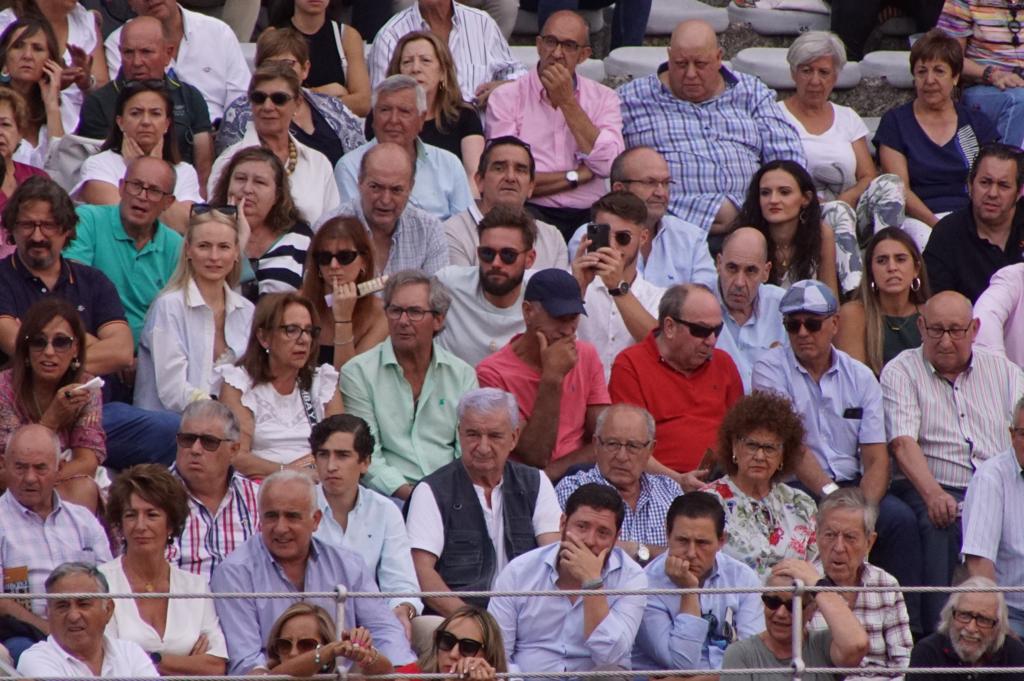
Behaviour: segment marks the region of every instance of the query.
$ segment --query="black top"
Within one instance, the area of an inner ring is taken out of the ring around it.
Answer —
[[[1004,250],[978,236],[972,211],[970,207],[952,213],[941,219],[934,227],[923,253],[933,294],[946,290],[955,290],[969,298],[973,303],[988,286],[991,275],[1003,267],[1024,261],[1024,201],[1018,201],[1009,237]]]
[[[910,668],[935,667],[964,667],[965,671],[961,674],[908,674],[907,678],[916,681],[1019,681],[1019,675],[1009,674],[992,674],[980,675],[969,671],[970,667],[962,663],[955,651],[948,636],[936,632],[919,641],[912,649],[910,660]],[[1024,643],[1012,636],[1007,636],[1003,647],[994,654],[982,657],[977,666],[1008,667],[1017,667],[1024,666]]]
[[[484,136],[483,127],[479,116],[475,110],[467,106],[460,109],[458,122],[449,127],[448,133],[441,133],[437,128],[433,119],[425,122],[419,137],[422,142],[449,151],[462,160],[461,142],[464,137],[475,135]],[[366,119],[365,130],[367,141],[374,139],[374,134],[372,126],[373,120],[372,110]]]
[[[343,54],[339,39],[336,35],[334,29],[335,22],[327,20],[317,32],[311,35],[300,32],[306,39],[309,49],[311,69],[303,85],[312,88],[332,83],[346,84],[345,73],[343,65]],[[343,27],[338,24],[338,35],[342,35]],[[298,30],[292,23],[292,28]]]
[[[309,108],[314,128],[312,133],[308,133],[293,122],[289,129],[298,141],[324,154],[330,162],[333,168],[346,151],[338,136],[315,106],[310,105]]]
[[[883,315],[883,364],[888,363],[904,350],[919,347],[922,343],[921,333],[916,323],[921,314],[916,312],[906,317],[896,317]]]

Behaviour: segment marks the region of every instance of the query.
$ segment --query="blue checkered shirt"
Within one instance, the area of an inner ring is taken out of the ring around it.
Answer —
[[[807,164],[799,135],[776,106],[776,93],[753,76],[733,73],[723,67],[721,71],[726,83],[725,92],[700,104],[679,99],[654,75],[634,80],[619,88],[626,149],[643,145],[655,148],[666,158],[676,185],[670,196],[669,213],[708,231],[724,199],[729,198],[737,207],[742,206],[750,180],[762,163],[779,159],[787,159]],[[667,64],[662,64],[659,73],[667,69]]]
[[[625,503],[625,516],[619,537],[623,541],[632,541],[645,544],[663,546],[667,544],[666,519],[668,508],[676,497],[683,494],[681,487],[668,476],[644,473],[640,477],[640,493],[635,510]],[[598,466],[563,478],[555,488],[556,495],[560,505],[564,510],[567,499],[577,488],[585,484],[594,483],[613,486],[601,473]]]

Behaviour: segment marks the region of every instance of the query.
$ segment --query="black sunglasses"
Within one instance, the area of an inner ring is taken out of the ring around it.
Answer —
[[[72,348],[75,339],[70,336],[63,334],[56,334],[51,338],[47,338],[45,335],[41,334],[28,339],[28,346],[30,350],[37,352],[43,352],[51,344],[55,352],[61,353],[66,352]]]
[[[513,248],[508,247],[497,249],[485,246],[480,246],[477,250],[478,258],[485,263],[492,263],[499,256],[503,264],[510,265],[514,263],[524,251],[517,250]]]
[[[269,99],[275,106],[282,106],[286,104],[294,98],[291,94],[279,91],[271,93],[267,93],[259,90],[254,90],[249,96],[251,103],[258,106],[262,105]]]
[[[461,657],[474,657],[483,647],[483,643],[473,639],[463,638],[458,638],[453,634],[447,631],[437,631],[435,634],[435,643],[438,649],[445,652],[449,652],[458,645]]]
[[[632,233],[628,231],[618,231],[612,235],[616,243],[621,246],[626,246],[630,244],[632,240]]]
[[[343,266],[351,264],[359,256],[359,252],[355,250],[340,250],[335,252],[327,251],[317,251],[315,254],[315,259],[318,265],[326,267],[330,265],[333,259],[337,259],[338,263]]]
[[[794,607],[793,603],[795,599],[784,599],[778,596],[767,594],[762,594],[761,599],[763,603],[768,609],[773,611],[777,610],[780,606],[784,606],[789,612],[792,612]]]
[[[199,440],[203,449],[210,452],[216,451],[226,439],[208,435],[183,432],[176,434],[176,441],[179,447],[186,449],[192,448],[195,442]]]
[[[801,326],[807,329],[808,333],[816,333],[822,329],[825,318],[812,318],[798,319],[789,318],[784,320],[784,327],[788,333],[793,334],[799,333]]]
[[[210,213],[217,212],[233,218],[237,216],[238,210],[237,206],[227,205],[219,205],[204,203],[194,203],[191,208],[190,212],[190,216],[198,216]]]
[[[672,316],[671,317],[675,322],[686,327],[691,335],[696,338],[703,339],[708,337],[713,334],[719,336],[724,326],[724,322],[712,327],[691,322]]]

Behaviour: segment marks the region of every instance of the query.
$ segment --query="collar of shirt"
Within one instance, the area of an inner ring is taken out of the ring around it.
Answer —
[[[1010,232],[1005,247],[999,250],[1004,254],[1016,251],[1017,255],[1024,255],[1024,199],[1020,199],[1016,204]],[[975,240],[979,246],[997,248],[999,247],[981,236],[978,231],[973,209],[967,208],[971,228],[967,230],[969,237]]]
[[[469,213],[474,222],[478,224],[482,220],[484,216],[476,200],[470,202],[468,210]]]
[[[795,351],[791,345],[786,352],[787,359],[795,370],[810,378],[812,378],[806,368],[796,356]],[[828,368],[823,372],[822,377],[834,373],[838,371],[838,355],[832,350],[830,350],[830,363]]]
[[[21,504],[14,496],[12,492],[8,489],[0,498],[0,503],[5,503],[9,505],[12,510],[24,516],[33,516],[45,522],[36,512]],[[64,509],[61,499],[55,490],[52,494],[53,498],[52,503],[52,509],[47,518],[53,517]]]
[[[46,640],[64,657],[64,661],[72,665],[81,666],[87,666],[85,662],[67,650],[50,634]],[[101,670],[105,671],[115,654],[112,644],[111,638],[105,633],[102,638],[103,658],[101,665]]]
[[[462,20],[460,3],[450,0],[452,7],[452,31],[449,37],[449,42],[456,32],[457,27],[461,26]],[[421,28],[426,31],[430,31],[431,27],[423,17],[420,11],[418,2],[414,2],[410,8],[413,17]]]
[[[533,95],[550,106],[550,101],[546,89],[540,79],[540,62],[534,68],[530,69],[526,77],[526,81],[528,88]],[[574,98],[579,102],[580,96],[580,90],[582,77],[574,70],[572,74],[573,78],[573,84]]]
[[[208,307],[203,298],[194,278],[190,278],[188,283],[185,301],[189,307],[193,308]],[[242,296],[231,289],[226,283],[224,283],[225,301],[225,314],[226,316],[235,310],[243,306],[245,300]]]
[[[665,370],[673,372],[687,379],[693,379],[700,373],[708,369],[715,357],[713,349],[710,357],[699,367],[693,371],[685,373],[675,368],[662,354],[657,344],[657,337],[660,332],[659,328],[651,331],[646,341],[654,354],[657,358],[659,363]]]
[[[239,485],[242,485],[242,478],[233,467],[229,467],[228,472],[227,487],[226,491],[215,514],[215,518],[240,492]],[[170,466],[169,470],[171,474],[178,478],[185,490],[189,500],[198,507],[205,509],[205,506],[194,496],[186,482],[178,470],[175,462]]]
[[[165,228],[159,220],[155,221],[153,232],[141,250],[135,249],[135,239],[129,235],[125,229],[120,214],[118,210],[118,218],[113,226],[112,233],[115,240],[131,244],[131,247],[137,256],[150,252],[155,252],[159,253],[164,251],[164,243],[158,239],[161,228]]]
[[[400,366],[398,361],[390,338],[388,338],[386,343],[383,343],[381,347],[381,363],[386,366],[389,365]],[[430,364],[427,371],[428,375],[438,364],[449,364],[448,358],[442,355],[442,349],[438,346],[436,342],[432,341],[432,350]]]
[[[560,540],[539,549],[546,552],[543,556],[543,563],[548,567],[550,580],[551,584],[556,584],[558,577],[558,569],[557,569],[561,544]],[[601,573],[602,580],[608,580],[611,575],[621,570],[624,552],[614,546],[609,552]]]
[[[644,506],[646,502],[650,500],[651,494],[650,490],[651,488],[650,476],[647,472],[642,472],[639,481],[640,491],[637,502],[637,510]],[[606,485],[614,488],[614,486],[603,474],[600,469],[596,464],[592,470],[594,474],[594,482]]]
[[[719,278],[713,291],[720,304],[721,310],[723,315],[723,319],[738,327],[757,325],[759,314],[760,293],[764,284],[759,284],[757,292],[752,302],[752,310],[750,315],[745,322],[741,325],[736,322],[731,312],[728,308],[725,301],[724,295],[721,290],[721,279]]]
[[[60,260],[61,267],[56,284],[51,290],[55,291],[65,284],[75,284],[74,273],[70,263],[61,255]],[[14,256],[11,260],[13,268],[18,271],[25,280],[30,283],[41,282],[41,279],[31,272],[30,270],[22,261],[19,253],[15,251]]]
[[[291,584],[291,582],[285,574],[279,562],[268,549],[262,535],[257,542],[257,549],[267,563],[271,565],[280,577],[287,583]],[[308,575],[310,568],[310,564],[317,562],[320,553],[319,540],[312,536],[310,538],[309,551],[306,560],[304,572]]]
[[[952,385],[958,381],[969,376],[973,367],[974,357],[973,351],[968,360],[967,365],[957,376],[954,381],[950,381],[942,375],[928,359],[923,355],[923,345],[915,350],[920,353],[921,359],[925,366],[933,375],[937,379],[942,381],[948,385]]]
[[[688,102],[696,106],[701,106],[714,101],[720,97],[731,88],[739,82],[739,79],[728,69],[723,65],[721,65],[719,71],[722,76],[726,86],[722,93],[701,102]],[[663,93],[676,99],[680,99],[661,81],[660,75],[668,70],[668,62],[666,61],[659,66],[655,75]]]

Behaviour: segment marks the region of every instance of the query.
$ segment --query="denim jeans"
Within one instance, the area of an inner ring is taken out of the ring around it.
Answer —
[[[520,8],[530,11],[535,11],[538,15],[538,26],[542,29],[549,16],[557,11],[564,10],[591,10],[600,9],[615,4],[612,26],[611,48],[642,45],[651,9],[652,0],[521,0]]]
[[[160,463],[169,466],[174,462],[177,449],[175,439],[180,423],[180,415],[164,411],[149,411],[121,402],[108,402],[103,405],[103,425],[107,438],[107,455],[104,466],[116,470],[122,470],[140,463]]]
[[[972,110],[984,113],[995,126],[1002,142],[1017,147],[1024,146],[1024,88],[1008,88],[1002,91],[993,86],[976,85],[963,90],[962,103]]]

